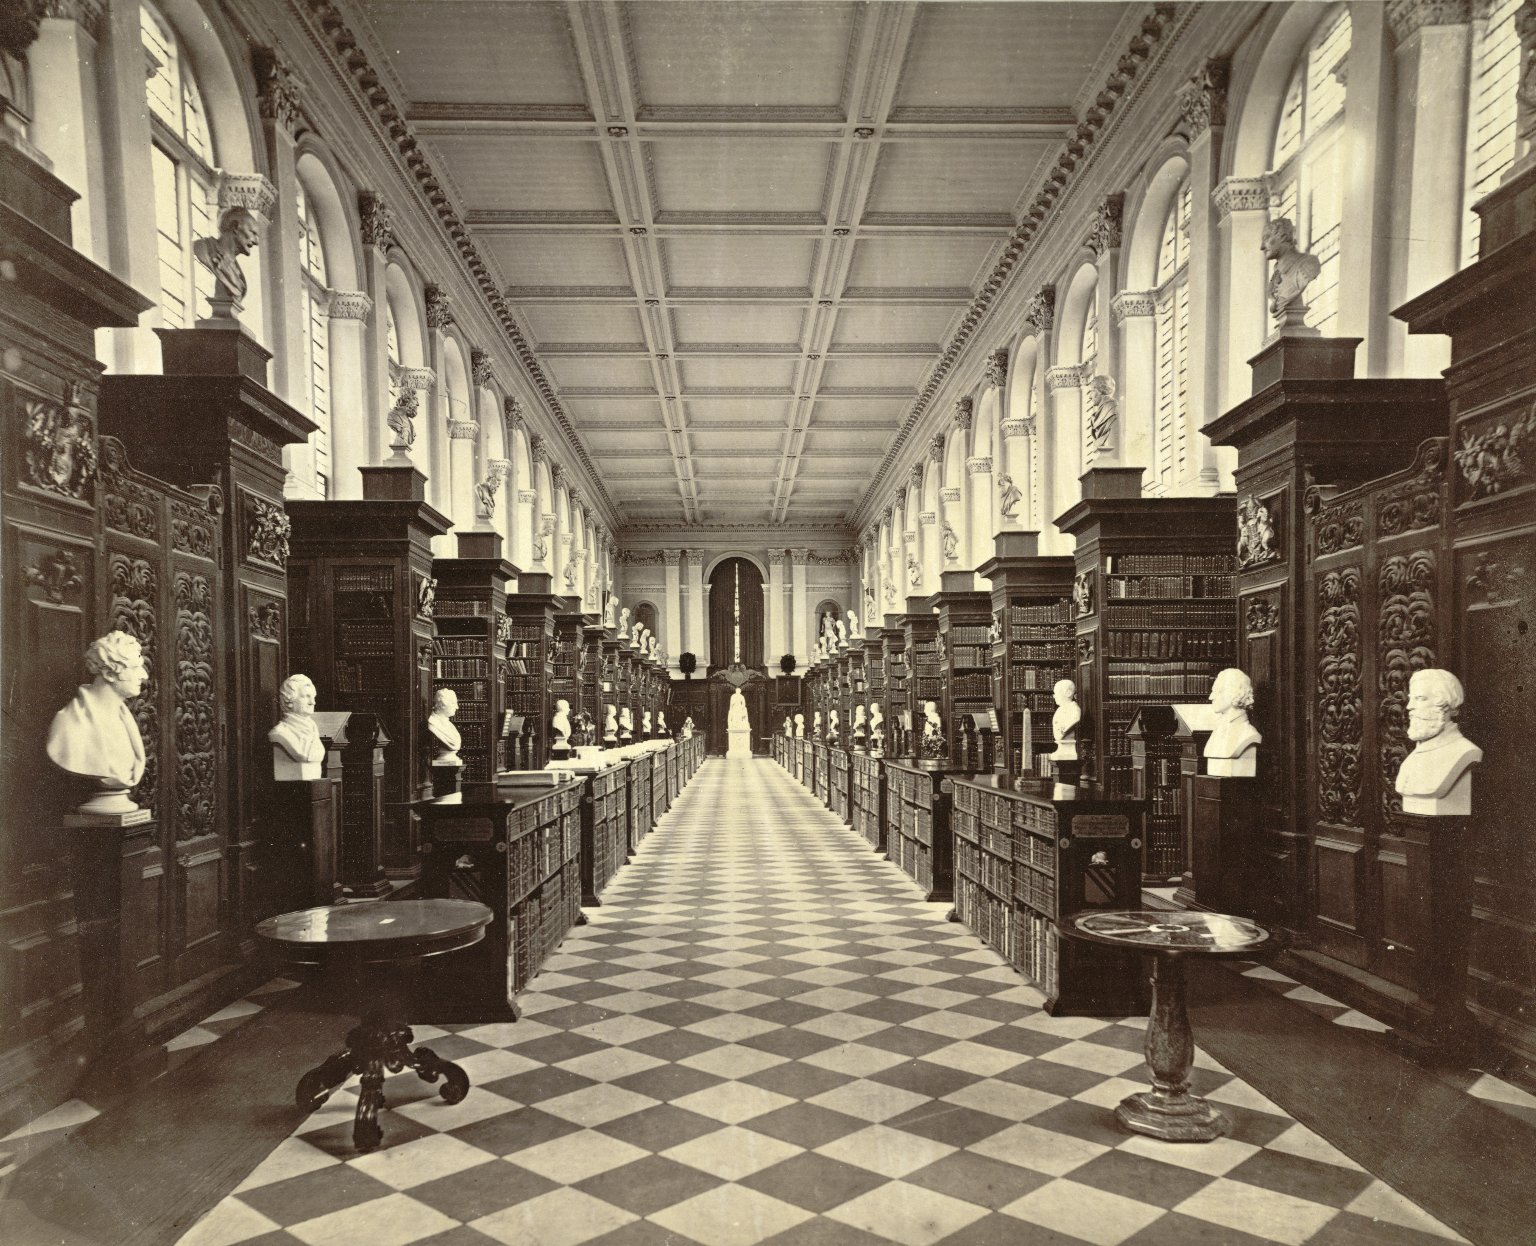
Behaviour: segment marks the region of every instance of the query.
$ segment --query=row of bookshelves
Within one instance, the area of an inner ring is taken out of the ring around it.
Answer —
[[[1233,596],[1233,577],[1229,575],[1106,577],[1106,594],[1110,599],[1150,597],[1155,598],[1225,598]]]
[[[438,678],[444,680],[473,679],[487,679],[491,674],[490,661],[487,657],[469,658],[450,658],[438,657],[435,663],[435,673]]]
[[[1146,698],[1177,701],[1202,700],[1208,696],[1216,671],[1154,674],[1149,672],[1118,672],[1112,668],[1105,678],[1105,691],[1108,696]]]
[[[1214,600],[1132,604],[1127,601],[1111,601],[1107,621],[1109,629],[1158,629],[1183,627],[1233,630],[1236,625],[1236,605],[1234,600],[1228,599],[1224,601]]]
[[[491,613],[491,604],[483,599],[462,600],[444,599],[440,597],[434,603],[433,610],[434,616],[451,618],[458,617],[475,617],[486,616]]]
[[[1193,629],[1131,630],[1108,628],[1105,633],[1106,657],[1118,659],[1184,660],[1205,660],[1215,662],[1227,662],[1235,658],[1235,637],[1213,632]]]

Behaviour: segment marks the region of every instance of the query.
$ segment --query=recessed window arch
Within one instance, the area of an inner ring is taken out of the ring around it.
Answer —
[[[318,427],[310,440],[314,463],[314,486],[321,499],[330,497],[333,477],[331,454],[332,426],[332,386],[330,362],[327,264],[317,214],[310,196],[301,183],[296,191],[304,345],[305,378],[310,417]]]
[[[1481,220],[1471,207],[1494,189],[1515,159],[1517,140],[1517,94],[1521,64],[1521,47],[1514,20],[1521,0],[1478,0],[1475,9],[1469,91],[1466,166],[1467,179],[1464,214],[1462,264],[1470,264],[1478,258]]]
[[[1085,312],[1079,356],[1080,364],[1080,393],[1085,395],[1092,378],[1098,375],[1099,331],[1096,290],[1089,294]],[[1082,444],[1082,464],[1091,464],[1096,452],[1096,443],[1090,431],[1090,422],[1085,416],[1080,421]]]
[[[1288,218],[1295,224],[1298,248],[1317,257],[1322,270],[1309,290],[1308,324],[1327,335],[1337,318],[1343,197],[1345,144],[1344,127],[1347,69],[1352,33],[1348,7],[1342,3],[1329,10],[1303,48],[1293,68],[1280,113],[1270,166],[1271,218]]]
[[[658,624],[658,611],[654,603],[649,601],[643,601],[634,609],[634,623],[642,625],[653,635],[659,635]]]
[[[193,258],[194,240],[218,233],[214,207],[217,200],[216,155],[210,134],[204,102],[186,49],[167,20],[150,4],[140,4],[140,37],[147,68],[145,91],[151,124],[151,155],[160,288],[159,308],[163,326],[185,328],[199,318],[198,300],[213,293],[214,276]]]
[[[745,557],[729,557],[722,560],[712,569],[709,580],[710,665],[720,670],[737,662],[750,668],[763,665],[763,587],[762,572],[754,562]]]
[[[1187,175],[1173,195],[1160,237],[1156,272],[1154,361],[1155,367],[1153,469],[1147,491],[1155,496],[1172,492],[1185,470],[1188,453],[1187,404],[1189,345],[1189,297],[1190,221],[1193,200]]]

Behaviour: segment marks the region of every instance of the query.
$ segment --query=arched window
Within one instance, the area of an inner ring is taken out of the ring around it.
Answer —
[[[1186,409],[1189,338],[1189,229],[1192,200],[1187,176],[1174,196],[1162,232],[1158,253],[1155,324],[1155,374],[1154,465],[1147,492],[1161,496],[1173,490],[1181,474],[1187,453]]]
[[[654,635],[659,635],[658,629],[657,608],[653,603],[647,601],[639,604],[636,608],[634,618],[635,622],[644,626]]]
[[[328,300],[326,263],[313,205],[302,187],[296,193],[298,217],[301,282],[303,293],[304,319],[305,376],[310,403],[310,416],[319,429],[311,438],[314,463],[314,486],[320,498],[329,498],[332,477],[331,456],[331,398]]]
[[[710,634],[710,665],[718,669],[739,663],[749,667],[761,667],[763,663],[763,589],[761,572],[755,564],[744,558],[726,558],[711,572],[709,592]]]
[[[213,293],[213,276],[193,256],[193,242],[199,237],[217,234],[213,205],[216,201],[215,158],[201,96],[183,48],[169,24],[147,4],[140,7],[141,40],[148,70],[146,96],[151,118],[153,179],[161,293],[160,304],[162,323],[168,327],[185,327],[199,317],[198,298]]]
[[[1299,250],[1315,255],[1322,265],[1320,274],[1309,290],[1309,325],[1327,334],[1337,316],[1342,205],[1346,63],[1351,45],[1351,23],[1346,5],[1339,5],[1325,16],[1304,49],[1292,73],[1278,125],[1271,168],[1271,218],[1289,218],[1295,225]]]
[[[387,300],[385,305],[387,354],[389,382],[389,405],[392,410],[399,398],[402,367],[399,336],[396,319],[392,305]]]
[[[836,602],[829,600],[824,600],[817,607],[815,636],[811,637],[813,645],[823,633],[828,619],[835,621],[842,616],[841,608]]]
[[[1097,295],[1095,290],[1089,294],[1085,315],[1081,344],[1080,361],[1081,392],[1085,402],[1090,381],[1097,373],[1098,331],[1097,308]],[[1085,412],[1080,422],[1082,445],[1082,463],[1086,466],[1091,464],[1096,456],[1096,443],[1089,431],[1089,421]]]
[[[1479,0],[1474,27],[1468,114],[1468,135],[1466,161],[1467,179],[1462,262],[1467,265],[1477,260],[1481,221],[1471,206],[1494,189],[1515,158],[1516,148],[1517,94],[1521,61],[1520,40],[1514,24],[1521,0]]]

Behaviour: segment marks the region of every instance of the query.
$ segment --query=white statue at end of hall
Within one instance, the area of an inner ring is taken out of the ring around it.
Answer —
[[[746,700],[740,688],[736,688],[731,695],[727,717],[728,739],[727,759],[750,759],[752,755],[750,720]]]
[[[1075,685],[1071,679],[1061,679],[1053,686],[1053,695],[1057,708],[1052,719],[1052,731],[1056,746],[1052,760],[1074,762],[1078,760],[1077,728],[1082,716],[1081,708],[1075,698]]]
[[[1455,719],[1465,696],[1461,681],[1451,672],[1437,667],[1416,671],[1409,680],[1408,713],[1408,735],[1415,745],[1398,770],[1394,787],[1402,798],[1404,813],[1432,816],[1466,816],[1471,814],[1472,766],[1483,760],[1482,750],[1463,735]]]
[[[146,759],[141,734],[126,702],[140,695],[148,676],[139,641],[127,632],[115,631],[95,640],[84,652],[85,667],[94,681],[78,687],[74,696],[52,719],[46,746],[47,755],[61,769],[94,781],[99,790],[78,807],[81,815],[129,815],[141,812],[127,794],[143,777]]]
[[[458,751],[462,746],[462,739],[459,729],[451,722],[458,709],[457,695],[452,689],[442,688],[435,693],[432,711],[427,720],[427,730],[438,751],[431,764],[435,766],[458,767],[464,764]]]
[[[1253,777],[1256,773],[1257,746],[1262,742],[1262,736],[1250,722],[1249,713],[1254,704],[1254,692],[1251,680],[1240,668],[1226,668],[1219,673],[1213,683],[1209,698],[1216,724],[1203,749],[1208,775],[1224,777]]]
[[[274,779],[278,781],[310,780],[320,778],[325,749],[313,716],[316,704],[317,692],[314,683],[304,674],[294,674],[284,680],[279,689],[279,698],[283,713],[282,718],[268,733],[267,739],[273,744]]]

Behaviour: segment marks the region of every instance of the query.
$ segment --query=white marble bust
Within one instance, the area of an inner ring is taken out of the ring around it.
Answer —
[[[618,624],[618,606],[616,598],[610,595],[606,602],[604,612],[604,623],[607,628],[614,629]]]
[[[667,736],[668,730],[664,711],[658,710],[656,718],[656,734],[659,736]]]
[[[617,709],[615,704],[605,704],[604,742],[615,742],[618,737],[618,724]]]
[[[1215,726],[1203,749],[1209,775],[1224,777],[1253,777],[1256,773],[1257,747],[1263,739],[1249,720],[1249,711],[1255,702],[1251,679],[1238,668],[1226,668],[1219,673],[1213,683],[1209,699],[1215,719]]]
[[[795,739],[804,738],[805,725],[805,721],[803,713],[797,713],[794,717],[795,730],[794,731]]]
[[[630,619],[631,613],[630,608],[624,607],[619,611],[618,626],[618,635],[620,639],[625,639],[629,638],[630,632]]]
[[[818,710],[813,712],[812,729],[812,739],[820,739],[822,736],[822,712]]]
[[[569,750],[571,730],[570,705],[567,699],[561,698],[557,701],[551,722],[552,731],[551,752],[562,753]]]
[[[785,738],[793,738],[793,725],[791,717],[786,715],[783,721],[783,734]]]
[[[621,738],[628,739],[633,739],[633,726],[634,722],[632,710],[627,706],[620,709],[619,714],[619,722]]]
[[[281,720],[269,731],[267,739],[273,744],[274,779],[278,781],[308,780],[320,778],[325,749],[313,717],[317,695],[314,683],[304,674],[293,674],[279,688],[279,698],[283,713]]]
[[[852,736],[855,741],[861,742],[865,739],[867,731],[867,714],[866,707],[862,704],[856,704],[853,711]]]
[[[63,770],[93,780],[99,790],[79,807],[82,814],[132,814],[139,811],[127,794],[142,779],[145,767],[145,753],[139,728],[125,702],[140,695],[148,675],[139,641],[127,632],[111,632],[93,642],[84,653],[85,666],[93,681],[78,688],[73,698],[53,717],[46,745],[47,756]]]
[[[685,718],[682,729],[682,739],[687,740],[692,739],[694,734],[694,723],[690,715]]]
[[[1458,678],[1448,670],[1431,668],[1414,672],[1409,681],[1408,710],[1408,736],[1416,745],[1404,760],[1396,776],[1395,789],[1402,796],[1404,813],[1432,816],[1468,816],[1471,812],[1472,766],[1482,761],[1483,751],[1463,735],[1454,719],[1466,695]]]
[[[827,738],[829,743],[836,743],[840,741],[840,728],[839,713],[838,709],[831,709],[828,718]]]
[[[1052,689],[1057,708],[1052,719],[1052,731],[1056,746],[1053,756],[1055,761],[1078,761],[1077,729],[1083,713],[1075,698],[1075,685],[1071,679],[1058,680]]]
[[[652,713],[649,709],[642,712],[641,732],[642,736],[648,738],[653,734],[652,727]]]
[[[863,635],[858,614],[851,607],[848,612],[848,621],[847,626],[850,639],[855,640],[861,639]]]
[[[434,696],[433,709],[427,720],[427,729],[438,751],[431,763],[436,766],[455,767],[464,765],[458,751],[462,744],[461,734],[451,720],[457,712],[458,705],[456,693],[451,689],[444,688],[438,690]]]

